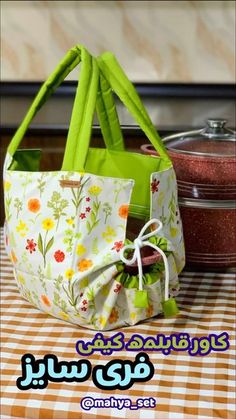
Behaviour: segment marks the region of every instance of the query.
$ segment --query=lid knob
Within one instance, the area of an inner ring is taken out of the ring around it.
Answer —
[[[202,131],[204,135],[205,135],[210,138],[211,137],[215,137],[215,139],[220,136],[225,135],[229,135],[229,129],[228,131],[225,127],[226,122],[227,124],[227,120],[222,118],[211,118],[207,120],[207,124],[206,128]]]
[[[224,128],[224,127],[227,122],[227,120],[222,118],[218,118],[212,119],[212,118],[207,120],[207,123],[209,127],[215,129],[220,128]]]

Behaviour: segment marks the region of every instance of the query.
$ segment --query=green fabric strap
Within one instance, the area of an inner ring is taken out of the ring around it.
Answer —
[[[64,156],[62,167],[63,171],[74,170],[83,171],[85,162],[84,154],[87,154],[87,150],[89,147],[93,120],[96,102],[99,75],[99,71],[96,60],[82,50],[82,57],[84,65],[81,69],[80,80],[77,89],[72,112]],[[80,152],[78,152],[78,147],[80,147]]]
[[[121,130],[114,100],[111,88],[106,80],[100,72],[99,83],[99,87],[98,91],[96,109],[98,118],[105,143],[107,148],[119,151],[123,151],[125,149],[124,144],[123,135]]]
[[[21,124],[12,139],[8,147],[9,154],[13,156],[24,136],[33,118],[38,111],[46,101],[53,92],[61,83],[70,72],[74,69],[81,59],[81,54],[83,50],[85,55],[89,55],[87,51],[83,47],[78,45],[70,50],[49,77],[46,82],[44,82],[34,100],[31,106]]]
[[[113,54],[109,52],[105,52],[105,53],[98,57],[97,60],[101,71],[111,87],[121,100],[144,132],[154,147],[161,157],[167,161],[171,161],[164,146],[143,105],[141,100],[138,95],[133,85],[129,80],[120,66]]]

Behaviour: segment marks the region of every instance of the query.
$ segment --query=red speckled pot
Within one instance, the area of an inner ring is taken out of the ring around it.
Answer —
[[[204,199],[225,199],[236,199],[236,150],[235,133],[224,128],[226,121],[219,119],[208,120],[208,125],[204,129],[170,136],[163,139],[174,166],[177,178],[179,196]],[[142,151],[146,154],[157,154],[151,145],[148,144],[141,147]]]
[[[202,267],[213,270],[218,269],[232,268],[236,267],[236,214],[235,201],[212,201],[207,209],[205,200],[197,200],[180,198],[179,201],[181,217],[183,225],[187,263],[192,266],[198,267]]]
[[[210,157],[193,156],[185,154],[179,154],[169,148],[168,153],[173,162],[177,178],[179,195],[184,197],[206,199],[236,199],[236,157],[229,158],[217,157]],[[145,154],[156,155],[157,154],[152,145],[146,144],[140,147]]]
[[[236,202],[236,165],[235,132],[224,129],[225,119],[208,120],[207,127],[201,130],[169,136],[163,139],[173,163],[177,177],[180,211],[183,224],[186,252],[186,258],[187,264],[202,268],[213,269],[220,268],[222,269],[236,267]],[[147,154],[157,154],[151,145],[142,145],[141,150]]]

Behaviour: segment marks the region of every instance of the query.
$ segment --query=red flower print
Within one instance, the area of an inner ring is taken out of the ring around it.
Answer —
[[[27,243],[26,250],[27,250],[32,254],[33,251],[36,251],[36,247],[37,245],[34,241],[33,239],[27,239]]]
[[[151,184],[151,189],[152,193],[157,192],[159,187],[160,182],[158,179],[158,182],[155,178]]]
[[[116,284],[116,289],[115,287],[114,292],[119,293],[122,287],[122,285],[120,284]]]
[[[82,219],[86,218],[86,214],[85,213],[81,213],[79,217]]]
[[[90,202],[91,198],[90,200],[90,197],[86,197],[86,201],[89,202]]]
[[[63,262],[65,258],[65,254],[60,250],[58,250],[54,253],[54,257],[56,261],[57,262]]]
[[[82,303],[84,305],[88,304],[88,301],[87,300],[83,300]]]
[[[81,298],[83,296],[83,292],[81,292],[80,295]]]
[[[121,241],[117,242],[114,242],[114,245],[112,249],[110,250],[116,250],[118,253],[123,247],[123,242]]]
[[[90,212],[91,210],[91,208],[90,207],[86,207],[86,212]]]
[[[86,308],[85,306],[80,309],[83,311],[87,311],[87,306]]]

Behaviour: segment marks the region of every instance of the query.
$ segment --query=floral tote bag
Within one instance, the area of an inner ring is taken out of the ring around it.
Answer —
[[[162,312],[167,316],[175,315],[177,311],[174,296],[178,291],[178,274],[184,266],[184,248],[181,222],[179,215],[175,174],[169,157],[136,91],[111,53],[106,53],[97,58],[92,57],[84,47],[79,45],[71,49],[41,88],[8,147],[4,168],[5,236],[7,252],[12,262],[14,274],[21,294],[33,305],[53,316],[80,326],[100,330],[107,330],[134,324]],[[61,171],[40,172],[40,150],[18,149],[32,119],[54,90],[78,63],[81,63],[80,79],[76,92]],[[113,97],[112,90],[119,97],[158,152],[158,157],[126,152]],[[90,148],[91,131],[95,109],[97,114],[106,148]],[[129,223],[136,226],[136,220],[141,226],[141,232],[129,227]]]

